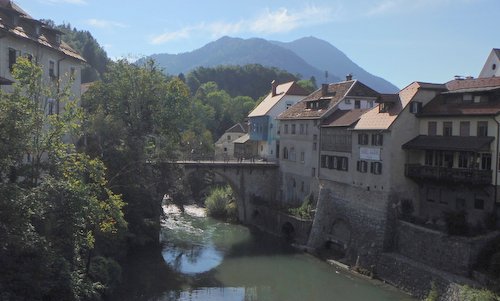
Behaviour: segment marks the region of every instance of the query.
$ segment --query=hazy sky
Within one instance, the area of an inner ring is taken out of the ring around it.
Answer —
[[[128,57],[133,58],[156,53],[177,53],[193,50],[225,35],[245,38],[256,37],[287,42],[306,36],[314,36],[330,42],[367,71],[385,78],[401,88],[416,80],[441,83],[452,79],[454,75],[477,76],[492,48],[500,48],[500,0],[286,0],[243,0],[141,0],[19,0],[14,1],[35,18],[53,19],[57,24],[66,22],[79,29],[89,30],[112,58]]]

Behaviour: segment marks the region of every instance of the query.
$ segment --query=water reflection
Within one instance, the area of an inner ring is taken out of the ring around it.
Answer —
[[[252,231],[242,226],[222,223],[203,216],[203,209],[188,206],[183,214],[174,207],[168,206],[160,240],[164,243],[161,253],[163,266],[156,260],[157,269],[163,270],[166,268],[171,271],[168,275],[163,272],[153,276],[145,276],[150,282],[142,281],[142,276],[127,276],[134,281],[140,281],[140,285],[148,286],[132,290],[133,294],[123,294],[114,300],[122,300],[177,301],[181,300],[204,301],[208,300],[227,301],[293,301],[298,300],[320,301],[327,300],[352,301],[369,300],[378,301],[415,300],[394,289],[379,283],[373,283],[342,272],[312,256],[296,252],[286,243],[275,237]],[[138,274],[152,272],[142,269]],[[134,287],[136,283],[130,282],[129,286]]]

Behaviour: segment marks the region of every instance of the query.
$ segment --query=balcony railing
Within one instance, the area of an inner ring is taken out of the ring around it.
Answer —
[[[429,180],[452,183],[466,183],[480,185],[487,185],[492,183],[492,170],[463,169],[457,168],[450,168],[431,166],[427,166],[419,164],[405,164],[405,175],[408,177],[419,180]]]

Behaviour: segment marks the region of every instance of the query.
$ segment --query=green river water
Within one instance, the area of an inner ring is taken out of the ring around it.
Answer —
[[[161,249],[135,253],[124,272],[124,285],[112,300],[136,301],[140,300],[149,301],[267,301],[319,301],[328,300],[349,301],[416,300],[389,286],[352,275],[310,255],[298,252],[278,238],[243,226],[220,222],[204,216],[202,208],[188,206],[183,214],[175,206],[165,206],[166,217],[163,223],[160,240],[164,243]]]

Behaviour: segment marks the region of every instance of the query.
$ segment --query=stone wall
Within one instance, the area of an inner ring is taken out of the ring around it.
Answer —
[[[469,276],[477,261],[481,250],[488,244],[500,236],[500,232],[493,232],[489,234],[472,238],[453,236],[449,236],[441,232],[429,229],[409,223],[403,221],[399,221],[396,239],[396,244],[397,252],[404,256],[442,270],[465,276]]]
[[[253,205],[250,207],[252,212],[250,218],[247,223],[251,224],[266,232],[279,236],[284,237],[297,244],[304,245],[307,243],[311,229],[312,221],[300,219],[270,208],[266,206]]]
[[[308,246],[317,250],[324,247],[329,242],[344,246],[346,258],[351,264],[357,263],[366,268],[370,268],[376,264],[378,256],[388,243],[388,239],[391,235],[388,216],[389,200],[389,194],[382,191],[370,191],[362,188],[340,183],[326,181],[322,181],[314,220]]]

